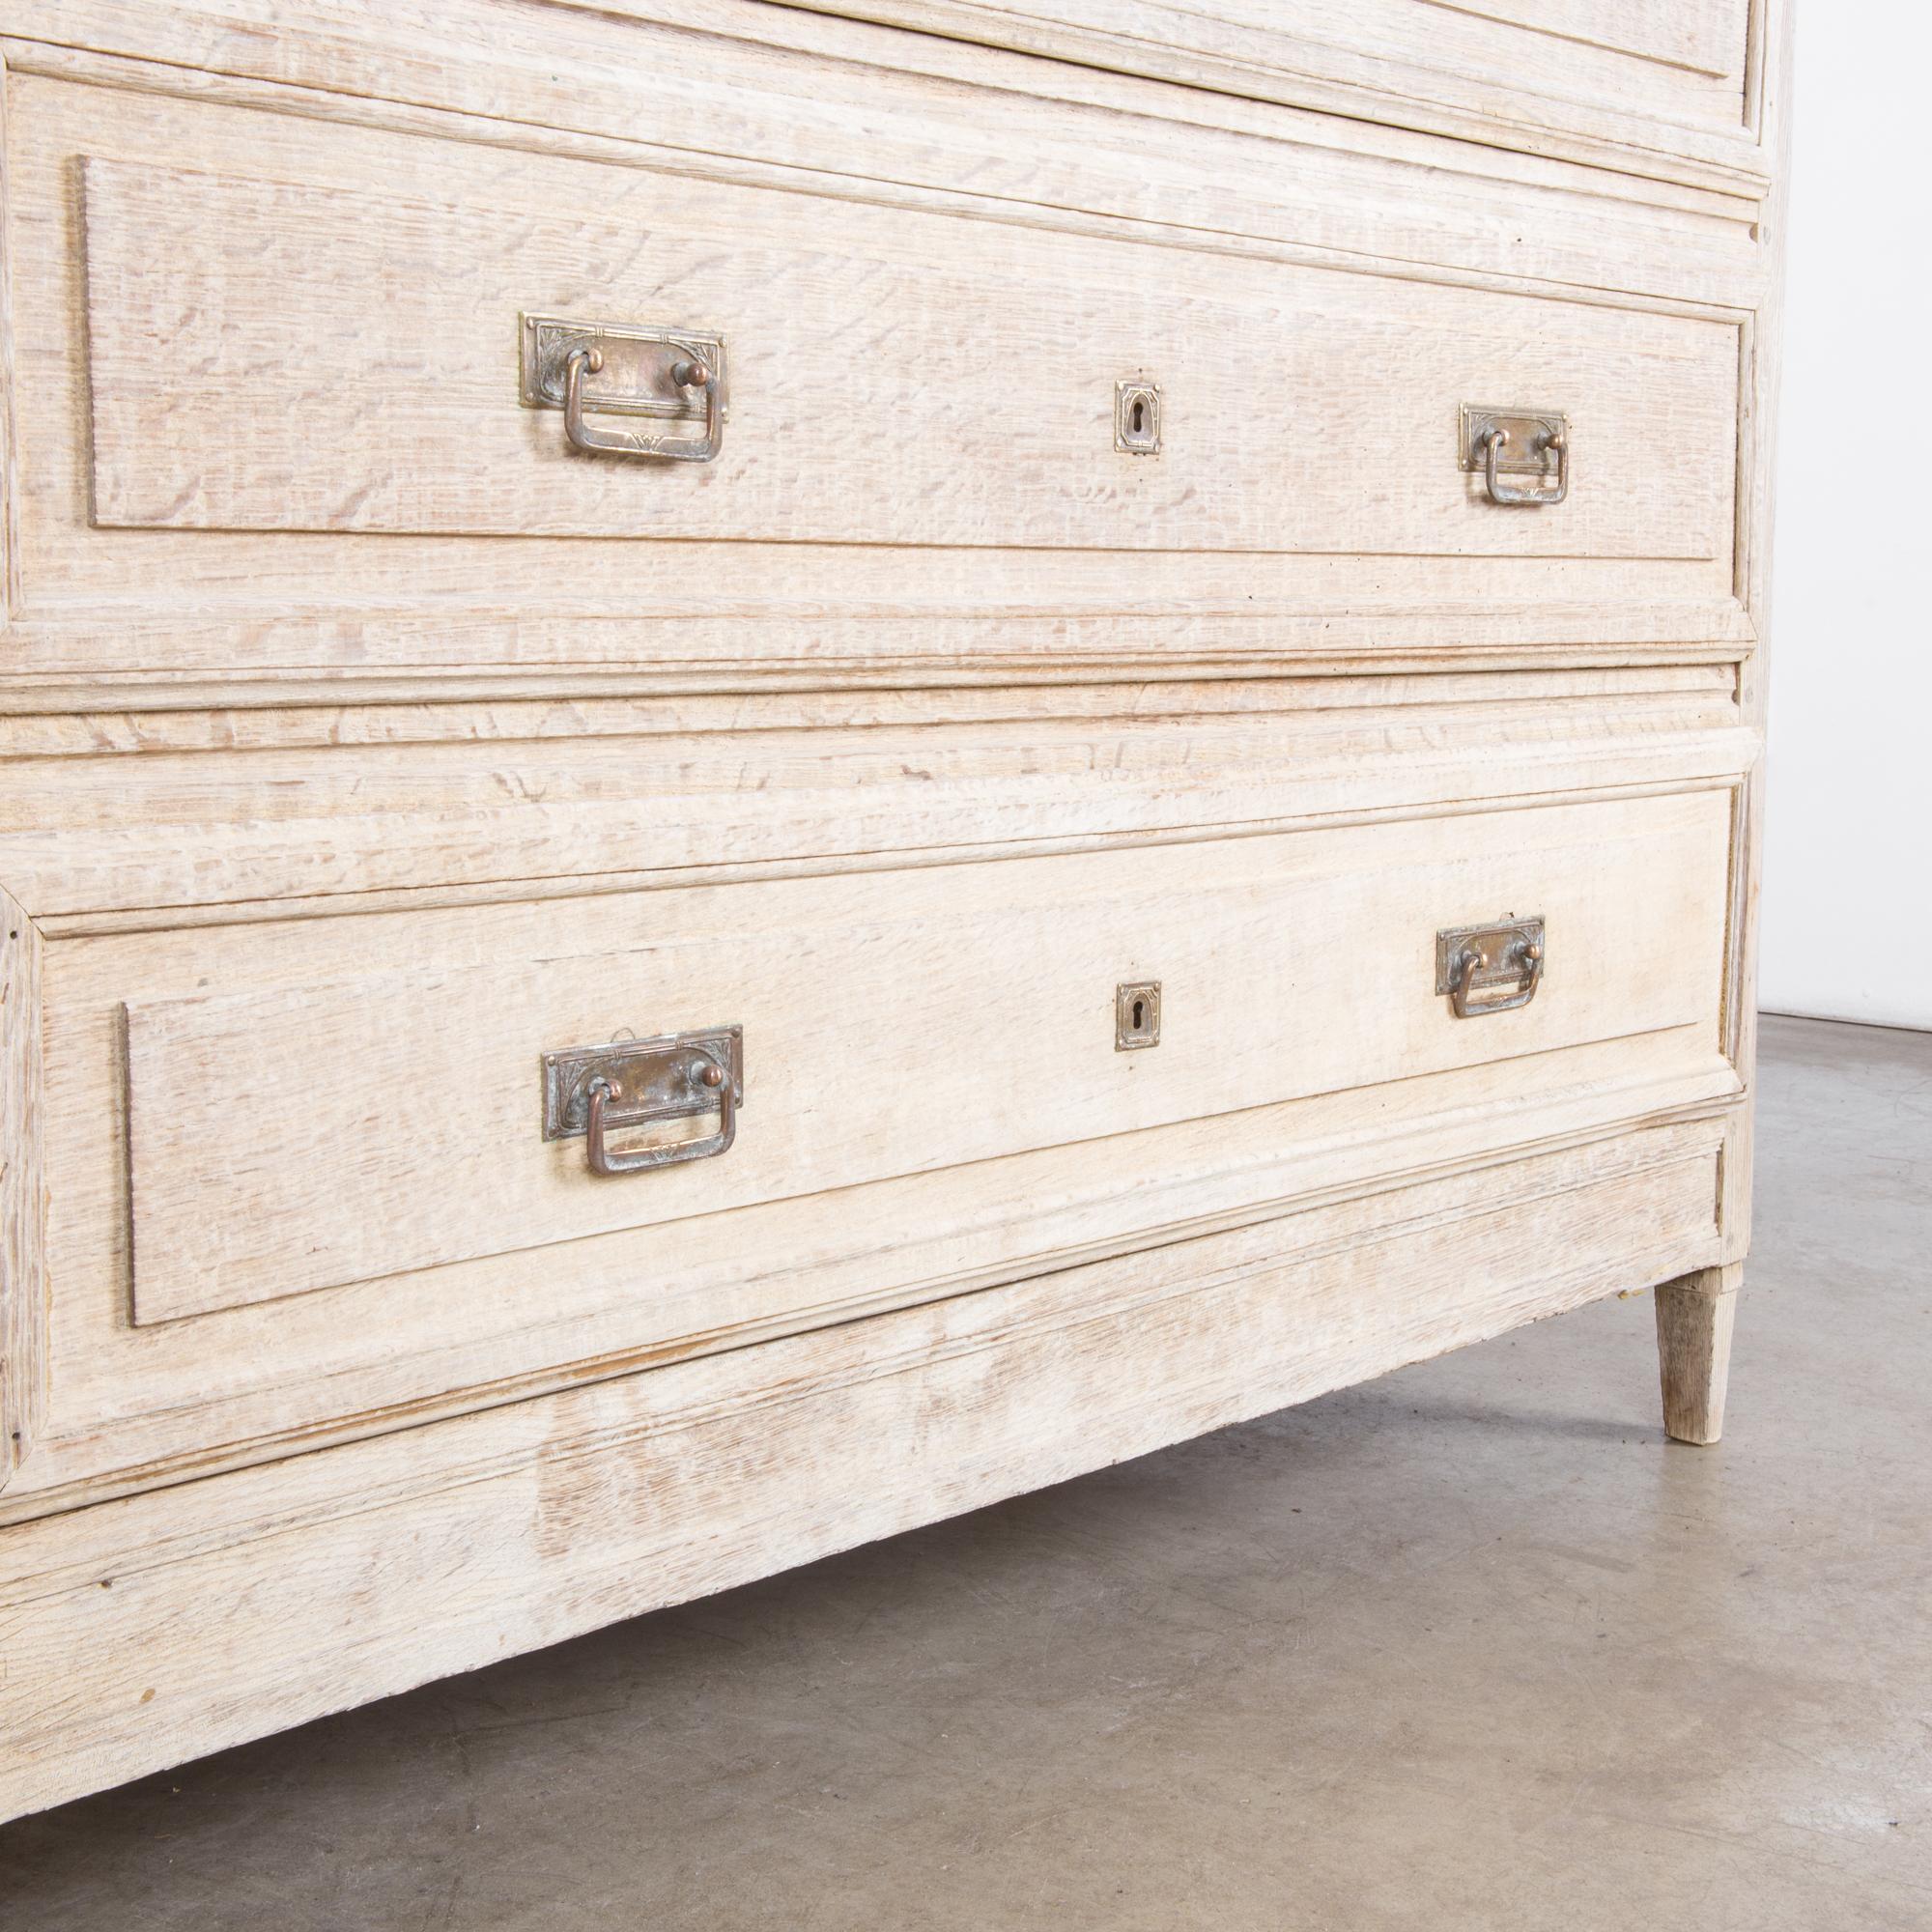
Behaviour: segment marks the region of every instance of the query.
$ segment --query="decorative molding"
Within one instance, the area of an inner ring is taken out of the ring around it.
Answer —
[[[136,604],[38,600],[32,581],[18,593],[0,683],[0,709],[68,704],[121,709],[173,678],[186,703],[197,679],[213,702],[283,703],[289,683],[324,675],[334,631],[351,632],[362,668],[328,679],[327,700],[389,701],[403,679],[477,698],[544,692],[752,690],[1060,678],[1220,677],[1425,663],[1604,663],[1620,643],[1665,662],[1719,656],[1752,635],[1747,610],[1725,599],[1586,598],[1487,597],[1465,609],[1426,600],[1266,597],[1223,611],[1180,588],[1143,598],[1134,617],[1087,611],[1028,577],[1029,612],[890,614],[900,637],[917,646],[889,661],[863,655],[864,632],[886,619],[840,615],[850,644],[773,601],[648,623],[613,615],[547,618],[537,607],[519,609],[522,585],[485,607],[439,611],[433,622],[405,610],[303,608],[298,593],[222,617],[164,578]],[[265,80],[208,75],[178,67],[17,40],[8,43],[14,72],[127,88],[288,115],[559,154],[731,183],[865,199],[911,209],[1451,287],[1694,319],[1747,331],[1754,284],[1738,286],[1739,305],[1625,293],[1580,283],[1442,266],[987,195],[858,180],[780,163],[731,158]],[[733,663],[663,659],[662,645],[724,623],[734,627]],[[980,656],[972,624],[997,624],[1008,647]],[[1039,637],[1036,654],[1011,650],[1029,628]],[[1128,649],[1136,624],[1158,647]],[[586,669],[604,655],[612,670]]]
[[[402,912],[417,912],[624,895],[646,891],[856,874],[1206,842],[1321,829],[1410,822],[1628,799],[1737,790],[1734,777],[1717,776],[1498,795],[1445,803],[1435,801],[1064,837],[1043,837],[795,859],[696,865],[648,871],[561,873],[547,877],[364,890],[325,895],[304,895],[97,911],[47,911],[37,916],[43,938],[64,940]]]
[[[1479,1183],[1448,1183],[1354,1229],[1362,1266],[1348,1282],[1280,1241],[1277,1223],[1082,1268],[467,1416],[28,1525],[0,1544],[0,1590],[13,1669],[0,1684],[0,1729],[22,1747],[0,1758],[0,1816],[36,1808],[315,1716],[1077,1474],[1629,1289],[1719,1263],[1707,1207],[1714,1150],[1710,1129],[1667,1128],[1544,1162],[1538,1199],[1534,1160],[1487,1205]],[[253,1617],[233,1616],[237,1576],[245,1576]],[[48,1697],[48,1684],[86,1685],[90,1695]]]
[[[18,464],[14,404],[15,373],[11,250],[13,211],[9,168],[12,77],[4,57],[0,53],[0,639],[18,616],[22,603]]]
[[[862,176],[720,149],[682,148],[587,129],[503,119],[469,109],[352,95],[250,75],[191,71],[119,54],[0,36],[0,51],[15,72],[488,147],[499,147],[743,185],[1132,242],[1191,252],[1243,255],[1376,277],[1536,296],[1579,303],[1734,323],[1749,310],[1749,294],[1716,302],[1545,275],[1509,273],[1298,242],[1277,234],[1184,223],[916,182]],[[1562,185],[1568,193],[1591,193],[1587,179]],[[1522,185],[1504,179],[1495,185],[1501,192]],[[1735,217],[1740,228],[1750,225],[1749,213]],[[1622,198],[1598,189],[1612,204]]]
[[[0,1492],[34,1451],[46,1405],[49,1341],[44,1256],[47,1197],[43,1159],[42,936],[19,903],[0,891]]]
[[[1454,1145],[1459,1151],[1382,1166],[1347,1181],[1293,1192],[1164,1227],[1156,1236],[1136,1236],[1039,1251],[1000,1264],[788,1317],[751,1323],[671,1344],[593,1354],[575,1362],[453,1390],[438,1397],[342,1414],[323,1423],[233,1440],[0,1501],[0,1528],[168,1486],[262,1465],[299,1450],[303,1454],[566,1393],[657,1370],[792,1340],[872,1317],[904,1313],[988,1291],[1024,1292],[1030,1283],[1182,1243],[1260,1230],[1325,1209],[1387,1199],[1399,1203],[1406,1192],[1520,1167],[1522,1163],[1598,1149],[1615,1156],[1626,1144],[1634,1158],[1652,1135],[1661,1154],[1672,1136],[1717,1128],[1710,1152],[1716,1175],[1724,1138],[1744,1103],[1737,1094],[1650,1105],[1637,1088],[1614,1119],[1524,1139],[1509,1137],[1521,1110],[1506,1102],[1486,1110],[1455,1109],[1442,1117],[1453,1128],[1426,1121],[1407,1126],[1399,1141]],[[1302,1251],[1296,1259],[1313,1261],[1353,1245],[1352,1239]],[[447,1481],[468,1480],[483,1471],[474,1466],[451,1472]]]
[[[1180,46],[1167,37],[1108,32],[965,0],[778,0],[779,6],[832,17],[849,34],[853,15],[895,33],[892,58],[902,64],[920,58],[903,46],[908,36],[950,39],[995,55],[1017,56],[1043,71],[1033,86],[1065,89],[1059,73],[1081,69],[1138,77],[1150,84],[1372,122],[1448,139],[1567,159],[1580,164],[1741,195],[1762,195],[1769,180],[1749,119],[1749,73],[1743,76],[1737,135],[1555,96],[1541,98],[1542,119],[1527,112],[1520,89],[1513,115],[1475,105],[1497,91],[1421,62],[1399,70],[1403,84],[1383,86],[1346,76],[1347,65],[1368,66],[1364,56],[1282,33],[1284,59],[1271,64]],[[541,4],[578,11],[615,11],[637,19],[672,19],[717,35],[737,32],[783,46],[797,40],[777,26],[734,28],[730,0],[672,5],[664,0],[541,0]]]

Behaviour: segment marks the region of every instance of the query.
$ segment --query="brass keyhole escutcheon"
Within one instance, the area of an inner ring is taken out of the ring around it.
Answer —
[[[1160,1040],[1161,988],[1159,981],[1123,982],[1116,987],[1116,1045],[1118,1052],[1155,1047]]]
[[[1120,452],[1137,455],[1158,454],[1161,442],[1162,397],[1158,385],[1138,379],[1117,383],[1115,417],[1115,446]]]

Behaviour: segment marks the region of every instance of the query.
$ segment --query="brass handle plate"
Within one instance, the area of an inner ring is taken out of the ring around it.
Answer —
[[[743,1094],[743,1028],[732,1026],[561,1050],[542,1056],[545,1141],[584,1137],[587,1167],[600,1176],[618,1176],[722,1155],[733,1144]],[[611,1146],[611,1137],[628,1129],[663,1122],[708,1115],[716,1110],[718,1129],[704,1136],[622,1151]]]
[[[698,462],[714,460],[720,452],[727,411],[724,342],[718,334],[649,327],[582,322],[527,313],[520,317],[520,400],[526,408],[561,410],[568,442],[585,452]],[[595,425],[592,416],[703,422],[700,434],[665,434]]]
[[[1492,409],[1463,404],[1461,411],[1459,469],[1482,472],[1490,499],[1496,504],[1552,506],[1566,500],[1570,489],[1571,437],[1567,416],[1561,412]],[[1505,483],[1506,475],[1531,475],[1539,480],[1527,486]]]
[[[1436,994],[1449,997],[1453,1013],[1459,1018],[1480,1017],[1523,1008],[1533,1000],[1541,984],[1546,960],[1545,921],[1540,917],[1437,931],[1436,940]]]

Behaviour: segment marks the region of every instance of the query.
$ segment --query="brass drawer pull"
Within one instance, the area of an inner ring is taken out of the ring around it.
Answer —
[[[543,1056],[546,1141],[584,1136],[588,1170],[600,1176],[620,1176],[715,1157],[732,1147],[743,1094],[742,1029],[731,1027],[560,1051]],[[706,1136],[624,1151],[612,1151],[610,1136],[632,1127],[709,1113],[717,1109],[718,1130]]]
[[[595,430],[586,425],[582,386],[586,373],[595,374],[605,366],[602,352],[593,347],[574,350],[566,359],[564,413],[566,435],[573,445],[589,453],[607,452],[688,461],[709,461],[716,457],[722,445],[722,413],[719,378],[706,362],[683,359],[671,365],[670,380],[680,389],[701,388],[706,405],[706,428],[702,439],[671,438],[619,430]]]
[[[639,1149],[628,1153],[611,1152],[607,1141],[607,1131],[639,1123],[636,1116],[624,1115],[612,1121],[607,1112],[616,1093],[609,1079],[595,1078],[587,1089],[586,1157],[590,1171],[602,1176],[617,1176],[706,1158],[725,1152],[735,1139],[736,1114],[733,1088],[720,1065],[709,1060],[694,1056],[687,1069],[687,1078],[717,1091],[720,1110],[720,1129],[709,1137],[659,1147]]]
[[[1533,1000],[1542,980],[1546,955],[1543,919],[1539,918],[1439,931],[1436,938],[1437,994],[1448,996],[1456,1018],[1481,1017],[1523,1008]]]
[[[581,451],[692,462],[709,462],[720,454],[725,414],[724,341],[715,335],[626,325],[574,323],[555,317],[526,315],[521,320],[520,395],[526,407],[561,409],[568,441]],[[687,420],[701,412],[702,435],[671,435],[593,425],[589,417],[638,416]],[[603,378],[593,391],[591,378]]]
[[[1570,485],[1570,435],[1567,417],[1559,412],[1512,412],[1463,406],[1460,467],[1465,470],[1481,469],[1491,500],[1499,505],[1553,506],[1566,500]],[[1548,453],[1556,456],[1555,484],[1512,485],[1501,480],[1505,473],[1524,474],[1547,480]]]

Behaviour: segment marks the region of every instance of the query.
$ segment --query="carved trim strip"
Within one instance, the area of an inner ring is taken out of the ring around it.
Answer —
[[[42,937],[15,899],[0,891],[0,1491],[34,1450],[45,1408],[48,1343],[44,1246],[47,1201],[42,1158]]]
[[[970,1309],[969,1293],[987,1290],[1022,1299],[1075,1268],[1098,1269],[1125,1255],[1264,1229],[1306,1213],[1448,1182],[1595,1149],[1616,1173],[1635,1173],[1711,1158],[1742,1106],[1736,1095],[1646,1109],[1634,1094],[1633,1111],[1610,1123],[1482,1147],[1483,1128],[1463,1120],[1456,1130],[1475,1151],[1451,1158],[1420,1162],[1171,1227],[1155,1241],[1129,1239],[1038,1256],[976,1274],[953,1276],[877,1305],[842,1302],[813,1320],[797,1318],[643,1351],[627,1351],[459,1391],[441,1399],[346,1416],[327,1425],[267,1435],[0,1502],[0,1527],[135,1494],[161,1485],[255,1467],[295,1453],[336,1448],[434,1422],[454,1423],[512,1405],[555,1398],[655,1371],[740,1357],[747,1348],[797,1346],[831,1329],[848,1329],[857,1316],[894,1314],[910,1317],[934,1304]],[[930,1360],[1000,1347],[1024,1332],[1048,1333],[1115,1312],[1198,1293],[1214,1279],[1191,1276],[1182,1282],[1067,1312],[1049,1308],[1028,1323],[994,1323],[977,1340],[970,1333],[935,1354],[923,1342],[884,1357],[873,1348],[853,1374],[858,1380],[915,1370]],[[487,1476],[504,1463],[497,1454],[442,1468],[403,1492],[418,1494]],[[277,1512],[278,1527],[327,1520],[370,1505],[371,1497],[329,1497],[296,1517]],[[1493,1209],[1493,1204],[1458,1214],[1394,1218],[1372,1238],[1394,1237],[1406,1226],[1448,1225]],[[781,1373],[762,1400],[783,1404],[796,1398],[796,1385]],[[1358,1245],[1353,1236],[1296,1254],[1297,1263]],[[736,1413],[762,1406],[756,1393],[727,1395],[720,1406]],[[648,1423],[639,1435],[701,1419],[691,1415]],[[32,1579],[34,1594],[59,1585],[51,1574]],[[15,1598],[0,1574],[0,1608]],[[1498,1109],[1490,1124],[1504,1127],[1511,1110]],[[171,1560],[156,1547],[151,1560]]]

